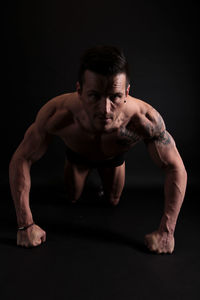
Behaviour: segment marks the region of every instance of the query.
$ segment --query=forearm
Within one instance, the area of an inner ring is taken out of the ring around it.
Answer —
[[[30,165],[27,160],[17,157],[13,156],[9,166],[9,179],[11,192],[15,207],[16,211],[17,220],[18,226],[22,226],[33,223],[33,219],[29,204],[29,196],[31,184],[30,173]]]
[[[187,174],[184,167],[180,167],[182,168],[177,168],[166,170],[165,182],[164,189],[165,198],[164,211],[159,228],[160,232],[166,232],[172,234],[174,234],[176,224],[179,213],[184,199],[187,181]]]

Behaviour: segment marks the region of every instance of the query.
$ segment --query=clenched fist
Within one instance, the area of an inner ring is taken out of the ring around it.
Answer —
[[[34,224],[34,225],[28,228],[24,231],[19,231],[18,229],[17,236],[17,245],[19,246],[30,247],[34,247],[38,246],[42,243],[46,241],[46,232],[39,227],[38,225]]]
[[[145,235],[145,244],[148,248],[151,251],[155,252],[159,254],[164,253],[169,253],[171,254],[173,252],[175,243],[174,236],[165,232],[161,233],[157,231],[152,232],[152,233]]]

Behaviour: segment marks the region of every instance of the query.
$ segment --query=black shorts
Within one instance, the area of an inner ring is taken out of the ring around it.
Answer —
[[[119,166],[123,164],[125,160],[125,157],[126,153],[123,153],[118,155],[113,158],[104,160],[94,161],[90,160],[86,158],[80,154],[72,150],[68,147],[66,145],[66,152],[67,160],[78,165],[85,165],[91,168],[111,167],[115,167]]]

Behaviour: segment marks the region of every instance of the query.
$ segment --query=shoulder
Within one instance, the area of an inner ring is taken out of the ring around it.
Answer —
[[[72,113],[71,109],[73,100],[75,96],[73,92],[68,94],[64,94],[57,96],[53,98],[43,105],[37,114],[36,118],[35,123],[39,130],[44,130],[50,133],[51,133],[57,128],[64,126],[63,122],[68,123],[69,123],[72,117]]]
[[[159,138],[166,129],[164,121],[162,117],[158,111],[148,103],[143,101],[139,99],[133,98],[131,97],[135,105],[135,109],[133,111],[131,118],[131,123],[133,127],[140,135],[143,139],[154,139]]]

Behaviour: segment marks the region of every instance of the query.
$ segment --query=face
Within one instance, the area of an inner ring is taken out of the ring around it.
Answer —
[[[78,82],[77,85],[77,91],[79,95],[81,101],[90,121],[92,128],[96,131],[105,132],[110,130],[115,126],[115,122],[123,110],[125,104],[127,103],[124,102],[129,92],[130,86],[127,87],[126,82],[126,76],[123,72],[116,75],[107,77],[93,72],[88,70],[86,70],[84,74],[84,80],[83,85],[81,90]]]

